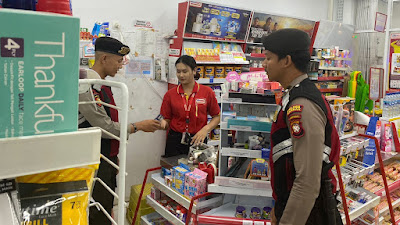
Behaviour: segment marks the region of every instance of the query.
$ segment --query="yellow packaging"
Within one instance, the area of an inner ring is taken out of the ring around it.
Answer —
[[[238,73],[240,75],[242,72],[242,68],[240,67],[234,67],[234,71]]]
[[[61,170],[48,172],[38,174],[23,176],[16,178],[16,181],[20,183],[34,183],[41,184],[52,183],[67,182],[85,180],[89,189],[92,187],[93,180],[95,173],[98,168],[98,165],[91,165],[83,167],[65,169]]]
[[[88,214],[87,214],[89,199],[89,194],[88,189],[84,180],[78,181],[46,184],[24,183],[18,183],[18,190],[20,195],[21,209],[24,216],[29,218],[29,221],[23,222],[22,225],[69,225],[88,225]]]
[[[229,74],[228,73],[233,71],[234,69],[234,67],[228,66],[226,67],[225,68],[225,76]]]
[[[204,66],[197,66],[197,71],[200,76],[200,78],[204,78],[205,74],[205,70]]]
[[[205,77],[208,78],[215,75],[215,67],[213,66],[206,66],[205,69]]]
[[[223,78],[224,76],[225,71],[225,67],[223,66],[218,66],[216,67],[215,68],[215,77],[218,78]]]

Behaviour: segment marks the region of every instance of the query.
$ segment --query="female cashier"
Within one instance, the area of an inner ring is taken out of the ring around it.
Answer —
[[[189,146],[193,144],[203,143],[206,139],[208,133],[214,129],[219,124],[220,116],[220,108],[217,102],[214,91],[209,87],[197,83],[195,80],[197,63],[193,57],[187,55],[183,55],[175,62],[177,77],[180,83],[176,88],[172,88],[165,94],[161,108],[161,114],[164,118],[161,122],[161,128],[166,130],[169,129],[165,151],[165,157],[169,157],[181,154],[188,154]],[[213,119],[207,124],[208,120],[207,117],[209,114]]]

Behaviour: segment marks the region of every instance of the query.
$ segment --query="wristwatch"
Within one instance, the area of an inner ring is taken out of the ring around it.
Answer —
[[[136,125],[134,124],[136,123],[131,123],[134,128],[133,134],[134,132],[135,134],[138,130]]]

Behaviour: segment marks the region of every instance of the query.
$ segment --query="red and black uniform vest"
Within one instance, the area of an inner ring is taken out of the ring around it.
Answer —
[[[119,141],[114,139],[108,139],[102,138],[101,141],[101,154],[102,154],[107,157],[114,157],[118,155],[119,151]],[[98,95],[101,101],[112,105],[116,105],[114,100],[112,90],[111,92],[111,87],[102,85],[101,90],[96,90],[93,86],[92,88],[95,99]],[[113,108],[108,107],[104,105],[103,106],[107,114],[111,119],[112,121],[117,122],[118,122],[118,110]],[[79,128],[83,128],[92,127],[92,125],[86,120],[85,122],[79,125]]]
[[[332,190],[336,190],[336,180],[331,170],[334,163],[339,159],[340,149],[340,141],[335,127],[333,121],[332,113],[329,104],[321,93],[309,79],[305,79],[298,85],[292,88],[287,94],[289,97],[287,104],[283,105],[282,108],[278,114],[275,122],[273,123],[271,131],[271,151],[270,155],[271,175],[271,183],[273,191],[273,196],[275,200],[275,215],[279,221],[282,216],[291,191],[296,174],[293,161],[293,154],[292,141],[289,129],[286,122],[287,110],[293,100],[300,97],[306,98],[319,106],[325,114],[327,118],[327,122],[325,128],[325,149],[321,149],[324,154],[323,170],[327,172],[321,172],[321,178],[331,178],[333,186]],[[287,95],[283,97],[287,99]]]

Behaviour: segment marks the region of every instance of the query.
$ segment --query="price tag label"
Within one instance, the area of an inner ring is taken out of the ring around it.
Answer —
[[[254,225],[265,225],[264,221],[254,221]]]
[[[14,191],[16,190],[16,184],[14,179],[10,180],[4,180],[0,181],[0,194],[3,193]]]
[[[253,225],[253,221],[249,220],[243,220],[243,223],[241,224],[246,225]]]

